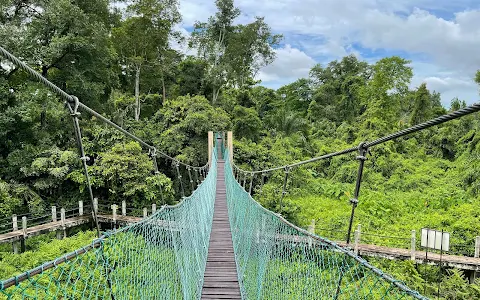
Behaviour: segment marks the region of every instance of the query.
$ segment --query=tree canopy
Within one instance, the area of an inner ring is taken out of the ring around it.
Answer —
[[[465,107],[470,99],[453,99],[447,108],[440,95],[426,83],[412,87],[413,69],[409,60],[398,56],[386,57],[374,62],[366,62],[354,55],[314,66],[307,77],[274,89],[263,87],[257,76],[261,68],[273,62],[282,38],[281,34],[273,31],[262,16],[253,17],[249,23],[239,23],[240,10],[232,0],[215,0],[217,11],[204,22],[196,22],[187,41],[196,54],[190,55],[177,51],[173,45],[182,40],[178,30],[181,19],[178,0],[131,0],[120,7],[107,0],[31,0],[27,1],[0,1],[0,41],[3,46],[67,92],[174,158],[195,166],[203,166],[207,160],[207,131],[233,131],[235,139],[234,152],[235,164],[247,170],[268,168],[306,159],[349,147]],[[480,228],[477,211],[480,203],[480,166],[478,159],[480,148],[480,116],[475,114],[375,148],[369,153],[356,221],[367,231],[409,238],[411,230],[425,227],[442,229],[451,232],[453,249],[462,255],[470,255]],[[88,197],[70,116],[59,99],[7,60],[0,58],[0,218],[8,218],[13,214],[42,215],[52,205],[66,207]],[[80,122],[94,193],[101,203],[117,203],[125,199],[130,207],[141,208],[151,204],[174,204],[181,200],[180,187],[189,187],[187,168],[180,168],[180,177],[170,159],[159,158],[159,173],[155,173],[150,152],[113,129],[82,112]],[[280,202],[285,170],[267,175],[263,189],[253,189],[254,197],[267,208],[281,213],[300,226],[306,226],[313,218],[331,231],[316,233],[332,239],[344,239],[345,232],[358,165],[354,157],[343,156],[296,169],[289,174],[288,189],[281,208]],[[464,299],[474,299],[478,294],[478,285],[467,286],[464,273],[449,270],[442,282],[447,286],[455,286]],[[389,263],[378,260],[377,265],[383,266],[416,288],[419,270],[407,263]],[[393,247],[395,242],[375,238],[372,242]],[[435,278],[426,278],[432,296]],[[458,299],[449,290],[440,297]],[[480,85],[480,70],[473,79]],[[261,178],[254,177],[255,188],[259,186]],[[342,236],[330,236],[339,231]]]

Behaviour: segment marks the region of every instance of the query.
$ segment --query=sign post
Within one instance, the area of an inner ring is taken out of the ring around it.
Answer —
[[[427,228],[422,228],[421,233],[421,246],[425,248],[426,252],[425,257],[426,262],[425,263],[425,267],[428,261],[428,249],[440,250],[440,261],[439,265],[440,269],[439,276],[437,294],[440,295],[440,282],[442,274],[442,259],[443,251],[449,251],[449,243],[450,233],[442,231],[434,230]],[[425,293],[425,287],[424,290]]]

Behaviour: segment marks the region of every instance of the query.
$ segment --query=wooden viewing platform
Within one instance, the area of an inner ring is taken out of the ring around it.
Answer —
[[[61,221],[50,222],[30,227],[27,227],[24,231],[24,229],[15,230],[4,234],[0,234],[0,244],[19,241],[24,239],[59,230],[63,230],[92,222],[92,217],[89,213],[88,215],[78,216],[72,217]],[[143,219],[139,217],[125,216],[116,216],[116,225],[125,225],[135,223]],[[102,214],[97,216],[100,223],[114,223],[114,215],[106,215]]]
[[[415,251],[413,257],[411,249],[392,248],[384,246],[380,246],[364,244],[358,244],[358,254],[361,256],[377,257],[381,258],[401,260],[415,260],[416,263],[426,263],[432,265],[437,265],[441,262],[444,267],[450,267],[479,272],[480,270],[480,258],[444,254],[441,256],[437,253],[428,252],[427,258],[425,251]],[[339,242],[338,245],[345,247],[345,242]]]
[[[241,296],[234,254],[232,238],[228,216],[226,197],[226,189],[224,175],[224,161],[219,160],[217,163],[217,182],[213,221],[206,267],[202,292],[202,299],[241,299]]]

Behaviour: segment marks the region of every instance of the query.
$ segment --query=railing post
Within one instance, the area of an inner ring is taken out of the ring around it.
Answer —
[[[57,213],[56,206],[52,206],[51,208],[52,212],[52,222],[56,222],[57,220]]]
[[[20,241],[21,245],[21,253],[25,252],[26,251],[25,240],[27,236],[27,218],[28,217],[24,216],[22,218],[22,224],[23,236],[22,236]]]
[[[228,131],[227,134],[228,149],[229,153],[229,159],[231,164],[233,164],[233,135],[232,131]]]
[[[474,256],[475,258],[479,258],[480,256],[480,236],[476,236],[475,243],[475,249]]]
[[[18,229],[18,220],[17,215],[12,215],[12,219],[13,231],[17,231]]]
[[[214,143],[213,142],[214,140],[214,136],[213,131],[208,131],[208,164],[211,168],[212,160],[212,155],[213,147]]]
[[[193,195],[194,190],[195,190],[193,178],[191,173],[191,169],[192,168],[188,167],[187,168],[189,179],[189,180],[191,187],[191,192]]]
[[[411,260],[414,261],[416,260],[416,232],[417,231],[413,230],[411,232]]]
[[[148,216],[148,212],[147,208],[143,208],[143,218],[146,218]]]
[[[12,215],[12,223],[13,231],[17,231],[18,229],[18,219],[16,214]],[[19,253],[18,244],[17,242],[13,242],[12,245],[14,254],[18,254]]]
[[[64,229],[65,227],[66,212],[64,208],[61,208],[61,224]]]
[[[358,224],[357,229],[355,232],[355,238],[354,251],[355,255],[358,255],[359,251],[359,246],[361,235],[361,224]]]
[[[79,202],[79,216],[83,216],[84,212],[83,201],[79,201],[78,204]]]
[[[66,212],[64,208],[61,208],[61,224],[63,232],[63,238],[65,238],[67,236],[66,231],[66,227],[65,223],[66,219]]]
[[[252,193],[253,181],[254,177],[254,173],[252,171],[251,176],[249,190],[249,195],[253,194]]]
[[[126,216],[126,202],[124,199],[122,202],[122,216]]]
[[[356,158],[359,162],[359,166],[357,176],[355,189],[354,194],[354,196],[350,201],[352,205],[352,209],[349,224],[347,235],[347,239],[346,241],[348,245],[350,243],[350,239],[354,218],[355,210],[358,204],[358,200],[361,184],[362,179],[365,160],[367,159],[366,156],[368,149],[365,142],[362,142],[358,147],[359,154]]]
[[[111,205],[113,220],[114,228],[116,228],[117,220],[117,210],[118,206],[116,204],[112,204],[114,205]]]
[[[156,204],[154,204],[156,203],[152,204],[152,213],[153,215],[156,211]]]
[[[98,198],[94,198],[93,205],[94,206],[93,209],[95,213],[96,216],[98,213]]]
[[[26,236],[27,234],[27,218],[28,217],[24,216],[22,218],[22,225],[23,235]]]

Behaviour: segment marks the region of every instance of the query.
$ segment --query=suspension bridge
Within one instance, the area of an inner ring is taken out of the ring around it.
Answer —
[[[267,210],[252,198],[251,191],[244,188],[247,176],[262,175],[262,185],[266,173],[278,170],[286,171],[280,203],[286,193],[289,173],[294,167],[358,151],[359,166],[347,236],[349,245],[355,210],[358,204],[364,164],[369,149],[382,143],[479,111],[477,104],[358,146],[293,164],[267,170],[247,171],[238,168],[233,162],[233,138],[231,133],[224,139],[219,136],[214,140],[213,133],[209,133],[209,161],[206,167],[196,167],[181,163],[114,123],[53,84],[0,46],[0,54],[43,84],[64,100],[72,120],[91,204],[94,208],[94,199],[90,182],[79,120],[80,111],[90,114],[121,132],[148,150],[153,162],[154,172],[158,173],[157,157],[162,157],[173,161],[182,184],[179,166],[184,165],[187,169],[205,170],[205,176],[191,194],[176,205],[165,205],[140,221],[100,234],[99,215],[95,209],[90,210],[100,237],[84,247],[18,275],[0,282],[0,299],[233,299],[428,299],[373,266],[350,249],[294,225],[275,212]],[[243,175],[243,186],[239,183]]]

